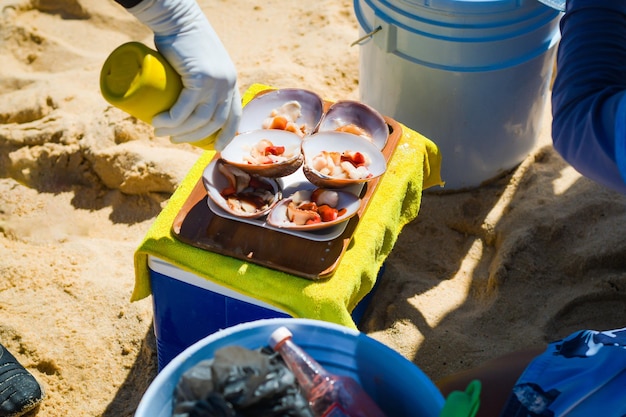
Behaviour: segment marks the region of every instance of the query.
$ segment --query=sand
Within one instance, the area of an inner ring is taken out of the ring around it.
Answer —
[[[132,39],[151,44],[151,33],[112,0],[3,0],[0,43],[0,339],[41,382],[48,394],[36,415],[42,417],[105,416],[131,416],[157,370],[151,299],[129,303],[134,278],[133,253],[143,236],[201,151],[190,146],[170,144],[167,138],[155,138],[150,127],[109,106],[99,94],[98,79],[102,62],[115,47]],[[488,185],[462,193],[425,192],[419,218],[404,229],[387,263],[385,276],[366,316],[363,331],[407,356],[433,380],[518,348],[540,344],[579,328],[606,329],[623,326],[626,315],[626,199],[580,176],[553,151],[550,141],[550,110],[546,108],[544,128],[535,150],[515,169]],[[241,91],[258,82],[280,87],[310,88],[328,99],[358,99],[358,47],[349,46],[359,35],[351,1],[202,0],[201,4],[236,62]]]

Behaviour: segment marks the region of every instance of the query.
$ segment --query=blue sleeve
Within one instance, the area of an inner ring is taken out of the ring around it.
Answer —
[[[568,0],[566,12],[561,21],[561,38],[557,58],[557,71],[552,94],[552,108],[553,116],[552,133],[554,146],[564,159],[582,174],[610,188],[626,193],[626,125],[626,2],[621,0]]]

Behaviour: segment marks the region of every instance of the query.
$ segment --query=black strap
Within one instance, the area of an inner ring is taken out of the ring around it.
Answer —
[[[114,0],[125,8],[130,8],[135,6],[141,2],[143,0]]]

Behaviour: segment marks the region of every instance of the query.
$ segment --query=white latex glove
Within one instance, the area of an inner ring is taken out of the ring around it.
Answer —
[[[158,50],[182,77],[183,89],[177,101],[170,110],[154,117],[152,121],[157,136],[170,136],[173,143],[200,141],[221,129],[214,145],[217,150],[223,149],[236,133],[241,116],[241,99],[236,82],[237,76],[235,66],[218,36],[195,0],[144,0],[127,10],[153,31],[155,44]]]

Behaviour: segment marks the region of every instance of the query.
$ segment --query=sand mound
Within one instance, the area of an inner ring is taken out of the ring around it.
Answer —
[[[199,150],[153,136],[151,128],[107,104],[99,94],[99,68],[112,50],[131,39],[151,44],[151,34],[112,0],[4,0],[0,24],[0,228],[0,340],[35,374],[48,392],[37,416],[130,416],[157,370],[150,299],[130,304],[134,275],[131,257],[140,240],[198,156]],[[520,347],[541,343],[583,327],[602,329],[622,326],[626,311],[625,198],[582,178],[551,149],[549,137],[549,114],[546,110],[546,126],[537,149],[516,170],[481,188],[461,193],[426,193],[419,218],[404,229],[387,264],[384,278],[368,312],[363,330],[410,358],[434,379]],[[234,0],[227,2],[200,2],[237,64],[241,91],[258,82],[281,87],[306,87],[331,100],[358,98],[358,47],[349,46],[359,36],[351,1],[295,2]]]

